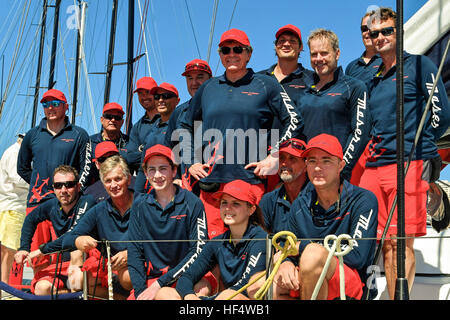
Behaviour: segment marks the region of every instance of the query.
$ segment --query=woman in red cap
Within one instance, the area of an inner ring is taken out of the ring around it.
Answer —
[[[265,239],[267,234],[262,228],[262,214],[256,202],[257,197],[253,191],[255,187],[243,180],[235,180],[226,184],[220,194],[220,212],[222,220],[229,229],[206,244],[196,261],[185,272],[178,280],[176,288],[163,288],[158,293],[158,299],[179,299],[192,300],[209,299],[223,300],[228,298],[254,278],[264,271],[266,258]],[[195,283],[216,266],[220,269],[220,279],[219,292],[212,297],[200,297],[196,295],[193,288]],[[262,284],[265,279],[261,279],[233,298],[239,300],[246,300],[251,299]]]

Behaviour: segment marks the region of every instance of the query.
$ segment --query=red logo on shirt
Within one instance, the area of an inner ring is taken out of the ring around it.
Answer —
[[[296,85],[292,84],[288,86],[296,89],[300,88],[304,88],[307,86],[303,85]]]
[[[327,95],[331,96],[335,97],[333,96],[339,96],[343,94],[341,93],[328,93]]]
[[[183,215],[177,215],[171,216],[169,217],[175,219],[180,220],[188,215],[185,214]]]
[[[65,142],[73,142],[74,140],[75,139],[70,139],[62,138],[61,140]]]
[[[258,95],[260,94],[256,92],[255,92],[240,92],[247,95],[249,96]]]

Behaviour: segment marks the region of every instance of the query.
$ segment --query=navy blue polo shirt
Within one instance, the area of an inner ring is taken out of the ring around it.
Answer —
[[[252,69],[248,69],[247,75],[233,83],[226,78],[226,73],[219,77],[212,78],[202,84],[191,101],[191,106],[180,124],[193,136],[195,122],[202,121],[201,128],[198,128],[190,146],[191,159],[190,164],[199,162],[204,163],[210,163],[212,168],[210,174],[200,181],[224,183],[238,179],[254,184],[258,184],[262,181],[253,174],[254,168],[244,169],[245,165],[251,162],[260,161],[266,158],[269,145],[277,146],[278,142],[293,137],[302,137],[303,121],[300,115],[296,111],[295,104],[283,90],[275,78],[260,74],[255,74]],[[282,129],[278,139],[272,143],[270,137],[274,117],[278,117],[282,125]],[[200,152],[195,152],[196,146]]]
[[[188,109],[190,107],[190,103],[191,99],[189,99],[189,100],[177,106],[172,113],[168,122],[168,126],[166,131],[166,135],[164,137],[164,142],[163,144],[171,148],[172,149],[178,142],[178,140],[172,141],[172,133],[177,129],[181,127],[181,117],[184,117],[185,113]]]
[[[368,87],[369,84],[377,73],[380,66],[382,62],[382,60],[380,56],[376,54],[370,59],[368,63],[365,62],[363,58],[365,54],[365,51],[360,57],[350,62],[347,66],[345,70],[345,74],[352,77],[362,80]]]
[[[281,187],[263,195],[258,205],[261,209],[263,213],[264,221],[265,225],[265,229],[270,231],[272,233],[276,233],[283,230],[286,224],[288,218],[291,205],[287,197],[286,190],[284,184]],[[308,179],[302,188],[303,189],[307,185]]]
[[[308,140],[322,133],[326,133],[337,137],[343,148],[346,165],[342,173],[346,179],[350,179],[352,170],[354,166],[363,152],[369,140],[371,127],[371,118],[369,110],[368,97],[368,91],[366,85],[360,80],[345,75],[341,67],[338,67],[334,74],[334,79],[317,91],[314,85],[306,90],[300,102],[300,108],[304,121],[304,133]],[[315,75],[316,84],[319,80],[318,76]]]
[[[249,224],[241,240],[235,245],[230,239],[230,230],[212,239],[215,241],[209,241],[204,247],[198,258],[180,278],[177,283],[176,289],[181,297],[194,293],[193,287],[207,272],[212,270],[217,264],[219,267],[221,279],[226,289],[238,290],[247,284],[250,278],[256,273],[266,269],[266,240],[267,233],[260,227],[253,224]],[[247,295],[246,289],[243,294]]]
[[[112,204],[111,198],[109,198],[97,204],[88,211],[78,223],[75,228],[64,236],[63,245],[63,249],[72,248],[76,248],[75,243],[76,238],[80,236],[88,235],[97,240],[101,240],[120,241],[111,243],[111,255],[115,255],[117,253],[127,249],[127,243],[122,241],[128,241],[127,233],[130,216],[130,208],[125,212],[123,216],[120,213]]]
[[[384,76],[380,74],[384,67],[384,63],[379,68],[380,73],[373,79],[369,103],[373,117],[372,138],[370,144],[370,156],[366,163],[366,167],[376,167],[396,163],[397,152],[396,133],[396,69],[394,65]],[[413,145],[418,126],[427,102],[437,71],[437,67],[427,56],[413,55],[404,52],[404,133],[405,162],[408,157]],[[413,156],[413,160],[428,160],[438,156],[436,142],[446,131],[450,123],[450,115],[449,102],[443,82],[439,79],[424,127]]]
[[[148,118],[147,114],[146,114],[134,124],[130,132],[129,139],[127,146],[126,160],[131,170],[135,171],[139,168],[140,164],[141,156],[142,152],[145,152],[144,148],[145,146],[145,139],[152,128],[156,121],[161,115],[157,114],[151,119]]]
[[[158,278],[158,282],[162,287],[174,283],[196,259],[201,251],[208,234],[205,212],[202,202],[192,193],[175,185],[176,189],[175,198],[163,209],[156,199],[155,191],[153,190],[148,194],[142,195],[133,203],[128,235],[130,240],[128,247],[128,268],[135,292],[136,297],[147,288],[146,279]],[[163,242],[147,242],[139,240],[160,240]],[[169,240],[187,240],[177,242]]]
[[[88,186],[100,180],[99,176],[99,172],[93,160],[95,157],[95,149],[98,144],[105,141],[111,141],[115,144],[119,151],[119,154],[126,159],[127,153],[127,145],[129,140],[129,136],[120,132],[119,137],[115,141],[111,140],[107,140],[103,138],[102,131],[98,133],[90,136],[90,143],[91,145],[90,150],[92,150],[90,162],[90,168],[89,175],[87,180],[88,182],[87,184]]]
[[[67,214],[63,211],[57,198],[53,198],[43,203],[27,215],[22,226],[20,250],[30,251],[32,239],[38,224],[47,220],[51,222],[56,235],[59,238],[51,242],[47,243],[40,249],[43,254],[59,251],[62,249],[63,236],[74,228],[86,212],[88,210],[95,205],[95,201],[93,197],[89,195],[81,195],[73,208]]]
[[[53,172],[56,167],[63,164],[73,166],[80,173],[80,182],[83,188],[85,186],[89,165],[86,160],[87,158],[89,137],[87,133],[83,128],[71,124],[66,116],[65,125],[55,136],[47,130],[47,119],[43,118],[39,125],[29,130],[23,140],[18,154],[17,171],[20,176],[30,185],[27,201],[27,207],[31,207],[35,206],[41,202],[54,197],[52,183]]]
[[[343,257],[344,263],[350,267],[357,270],[364,284],[367,277],[367,269],[373,262],[376,244],[376,237],[378,221],[378,203],[376,197],[371,191],[357,187],[344,180],[339,202],[331,206],[328,210],[324,210],[317,202],[317,193],[314,187],[307,186],[292,204],[288,222],[285,227],[285,230],[293,232],[300,241],[300,255],[307,245],[312,242],[317,242],[323,245],[323,240],[326,236],[332,234],[338,236],[342,234],[347,234],[355,239],[372,238],[369,240],[357,240],[351,251]],[[286,258],[296,264],[299,262],[298,256]],[[306,239],[322,239],[322,240],[304,240]]]

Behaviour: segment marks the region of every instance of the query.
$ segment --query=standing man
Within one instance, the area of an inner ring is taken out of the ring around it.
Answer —
[[[381,63],[381,59],[376,50],[373,44],[369,34],[369,30],[368,23],[370,15],[370,12],[368,12],[362,17],[360,28],[362,37],[362,41],[365,48],[365,50],[362,55],[358,58],[350,62],[346,67],[345,74],[359,79],[365,82],[368,87],[370,82],[376,74],[379,67]]]
[[[175,185],[173,181],[177,172],[177,168],[173,154],[170,148],[157,144],[147,150],[142,165],[148,180],[153,188],[150,193],[138,198],[133,205],[132,210],[128,235],[130,240],[137,240],[128,244],[128,266],[134,289],[134,295],[137,300],[153,300],[161,287],[173,285],[177,280],[196,259],[201,251],[207,236],[206,216],[202,202],[192,193]],[[188,242],[142,242],[138,240],[192,240]],[[208,283],[199,286],[206,290],[202,295],[209,295],[211,287],[207,290]]]
[[[343,160],[343,152],[340,143],[336,137],[326,134],[321,134],[311,139],[303,153],[306,163],[308,177],[311,182],[293,203],[286,226],[286,230],[293,232],[297,238],[314,240],[300,240],[298,257],[289,257],[281,264],[275,280],[274,296],[278,299],[290,299],[299,295],[300,299],[307,300],[311,299],[312,294],[327,259],[329,252],[323,245],[323,239],[328,235],[334,235],[349,234],[353,239],[353,249],[343,257],[345,278],[345,296],[355,299],[360,299],[367,288],[367,268],[372,264],[376,243],[375,239],[377,224],[377,199],[373,193],[353,185],[341,178],[340,174],[346,164]],[[339,299],[340,292],[338,258],[334,257],[331,261],[324,280],[317,297],[318,300],[328,300]]]
[[[17,172],[30,186],[27,202],[27,214],[39,205],[48,200],[54,198],[52,175],[55,168],[63,164],[74,167],[80,174],[80,183],[83,189],[86,183],[87,173],[89,165],[86,160],[90,158],[89,137],[86,131],[82,128],[71,124],[66,114],[68,107],[66,97],[60,90],[51,89],[43,94],[41,101],[45,116],[41,121],[39,125],[28,131],[21,145],[18,158]],[[51,241],[51,224],[43,222],[37,229],[31,249],[36,250],[40,244]]]
[[[126,160],[132,172],[136,172],[140,167],[142,152],[145,152],[144,145],[146,137],[159,116],[155,106],[153,94],[150,92],[154,87],[158,87],[156,81],[151,77],[142,77],[137,81],[134,93],[137,93],[140,105],[145,109],[145,113],[133,126],[130,132],[130,139],[127,148],[127,153]]]
[[[124,121],[123,117],[124,113],[122,106],[114,102],[106,104],[103,108],[102,115],[100,119],[102,127],[101,131],[98,133],[90,136],[90,141],[91,147],[90,149],[94,151],[90,160],[90,171],[88,181],[88,185],[91,185],[99,180],[99,175],[98,170],[94,162],[94,153],[98,144],[104,141],[110,141],[114,143],[122,156],[126,156],[127,146],[130,137],[120,131]]]
[[[308,39],[308,43],[310,50],[311,65],[315,71],[314,78],[314,84],[306,90],[300,102],[300,109],[305,123],[304,133],[308,140],[322,133],[326,133],[337,137],[344,149],[344,160],[347,164],[343,171],[343,175],[346,179],[350,180],[352,170],[367,144],[369,139],[370,123],[370,114],[367,102],[368,94],[366,85],[360,80],[345,75],[341,67],[338,67],[338,60],[340,56],[339,42],[336,34],[329,30],[317,29],[312,31]]]
[[[370,103],[373,119],[372,136],[369,147],[369,155],[364,172],[361,178],[360,186],[374,192],[378,198],[379,210],[378,237],[382,234],[387,222],[390,207],[397,192],[397,169],[396,116],[396,47],[397,43],[396,14],[391,8],[381,8],[370,15],[370,36],[375,47],[382,59],[382,63],[373,82],[370,97]],[[426,206],[429,183],[439,179],[440,166],[431,164],[439,159],[436,142],[444,133],[450,124],[450,110],[445,88],[440,78],[432,98],[432,105],[419,139],[405,179],[405,221],[406,249],[405,272],[409,288],[413,285],[415,273],[414,237],[426,235]],[[425,108],[438,69],[429,58],[419,55],[411,55],[404,51],[404,121],[405,133],[404,137],[405,161],[409,156],[417,132],[417,128]],[[383,248],[383,255],[389,296],[393,299],[397,274],[396,266],[397,241],[391,237],[397,235],[397,211],[395,210],[389,226]],[[431,168],[438,167],[436,171]]]
[[[306,166],[302,154],[307,145],[301,140],[293,138],[280,144],[279,159],[279,165],[278,174],[282,182],[280,187],[264,195],[261,200],[259,205],[263,213],[265,229],[270,232],[275,233],[283,231],[289,216],[289,212],[291,205],[305,186],[308,181],[306,174]]]
[[[0,161],[0,221],[1,265],[1,281],[8,284],[10,272],[13,264],[15,254],[20,245],[20,232],[25,218],[26,204],[26,200],[28,193],[29,185],[17,173],[17,160],[20,147],[24,134],[19,134],[16,142],[5,150]]]
[[[194,179],[199,180],[200,196],[205,206],[208,223],[209,236],[214,237],[226,231],[221,219],[216,192],[226,183],[238,179],[243,180],[259,187],[258,203],[264,192],[263,177],[277,172],[278,160],[277,155],[267,154],[269,132],[276,116],[280,119],[283,128],[279,136],[281,141],[301,135],[303,123],[289,97],[285,94],[276,79],[260,74],[256,74],[247,66],[252,54],[252,48],[245,32],[237,29],[230,29],[222,34],[219,45],[219,55],[225,70],[224,75],[211,79],[198,89],[192,100],[191,107],[182,121],[181,125],[191,135],[191,149],[185,151],[191,155],[189,161],[189,175]],[[203,150],[196,153],[194,146],[195,139],[201,137]],[[194,125],[195,121],[202,121],[202,127],[197,129],[194,137]],[[278,139],[273,144],[275,154],[278,149]],[[272,137],[276,133],[271,131]]]
[[[65,165],[61,165],[56,168],[52,177],[54,190],[56,198],[50,199],[28,214],[24,222],[21,234],[21,244],[19,250],[15,255],[16,263],[21,264],[34,258],[38,258],[45,254],[56,252],[62,250],[62,237],[68,232],[73,229],[85,212],[95,205],[93,197],[89,195],[82,195],[80,191],[79,176],[77,170],[72,167]],[[59,267],[56,263],[58,259],[44,269],[35,274],[32,283],[32,291],[37,295],[48,295],[56,293],[56,289],[60,293],[70,292],[67,284],[69,263],[72,253],[74,257],[74,262],[78,262],[80,268],[82,263],[81,253],[73,252],[74,253],[64,252],[60,261],[64,262],[61,267],[61,272],[56,274],[55,269]],[[39,248],[30,252],[32,238],[38,224],[44,221],[51,221],[57,239],[51,242],[45,243],[39,246]]]
[[[151,128],[144,141],[144,150],[147,150],[151,147],[157,144],[162,144],[164,143],[169,120],[180,100],[178,94],[178,90],[171,83],[162,83],[158,86],[153,88],[151,91],[154,97],[156,109],[160,116],[156,119],[152,128]],[[140,167],[136,178],[135,191],[142,193],[148,191],[149,187],[150,187],[146,181],[146,175]],[[141,155],[144,157],[144,153]]]

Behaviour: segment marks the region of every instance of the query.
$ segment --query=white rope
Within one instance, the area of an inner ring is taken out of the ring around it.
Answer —
[[[111,261],[110,245],[109,241],[106,241],[105,244],[106,244],[107,258],[107,264],[108,282],[108,294],[109,300],[114,300],[113,297],[112,277],[112,272]]]
[[[341,300],[346,300],[345,293],[345,282],[343,257],[353,249],[354,240],[347,234],[342,234],[338,236],[332,235],[326,236],[324,240],[324,246],[329,252],[328,256],[321,274],[312,295],[311,300],[315,300],[321,288],[330,264],[331,260],[333,256],[337,256],[339,260],[340,287],[340,294]],[[341,241],[344,240],[349,243],[342,252]],[[329,247],[329,243],[330,239],[334,241],[331,248]]]

